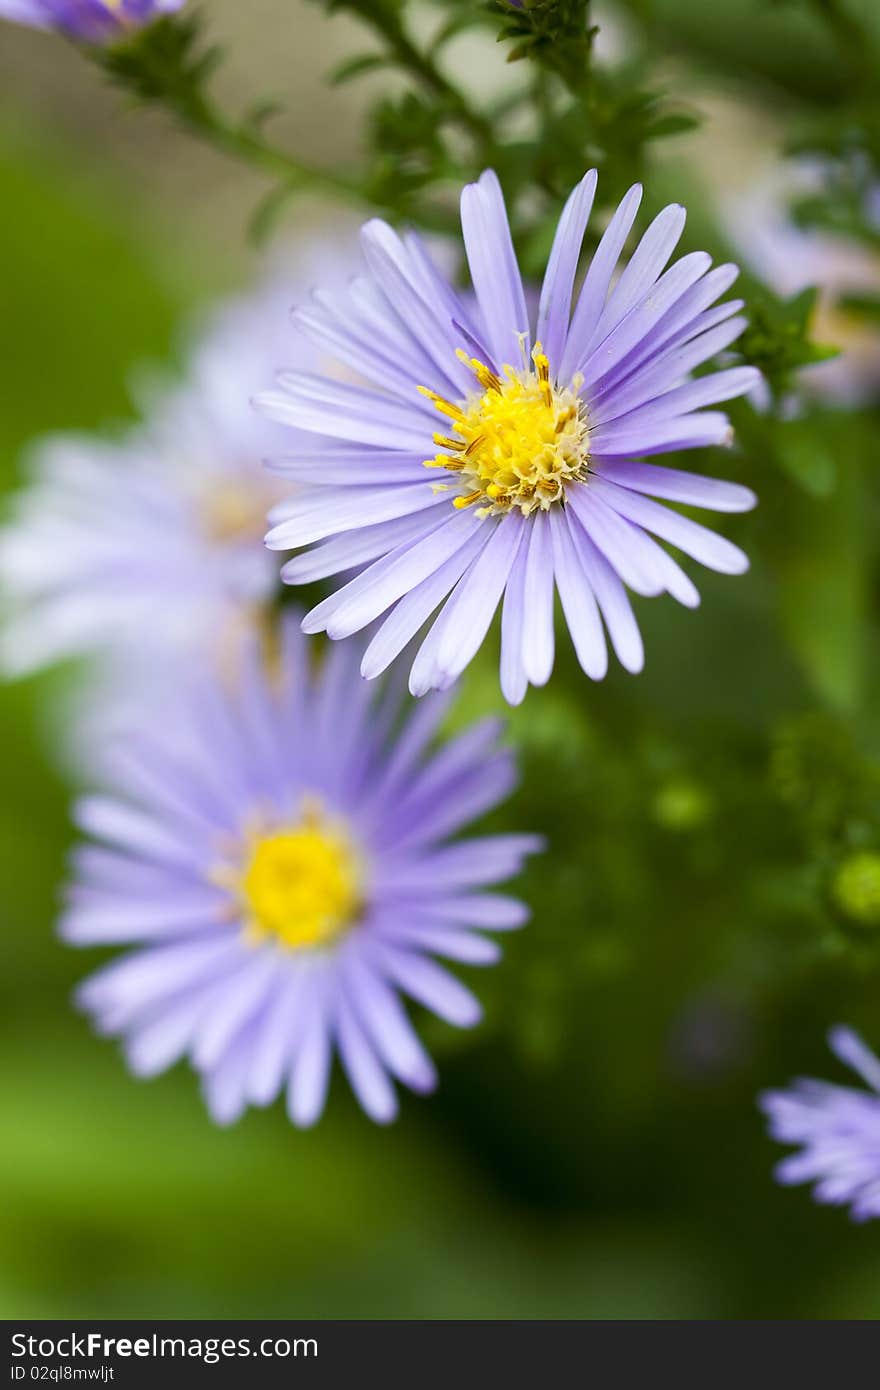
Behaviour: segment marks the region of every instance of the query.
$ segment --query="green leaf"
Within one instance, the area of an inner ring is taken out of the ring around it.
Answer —
[[[243,125],[248,129],[259,135],[266,123],[281,113],[284,109],[280,101],[272,99],[266,99],[255,104],[244,114]]]
[[[256,248],[263,248],[271,236],[287,200],[295,193],[295,188],[292,184],[284,183],[272,189],[260,200],[249,218],[247,230],[248,239]]]
[[[699,127],[701,123],[701,118],[697,113],[679,112],[670,112],[660,116],[650,124],[649,130],[652,138],[672,136],[689,132]]]
[[[362,54],[343,62],[333,69],[328,79],[330,85],[337,86],[343,84],[367,73],[389,66],[389,59],[383,54]]]

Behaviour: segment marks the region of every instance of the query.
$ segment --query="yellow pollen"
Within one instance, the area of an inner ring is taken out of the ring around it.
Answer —
[[[247,939],[256,945],[272,938],[290,949],[305,949],[328,945],[354,922],[362,901],[362,876],[360,862],[343,828],[327,819],[316,806],[308,806],[302,820],[288,828],[251,838],[249,855],[242,871],[236,875],[238,894],[247,925]]]
[[[418,388],[454,424],[453,435],[434,434],[434,441],[443,452],[424,462],[427,467],[443,468],[456,475],[458,491],[452,505],[459,510],[481,502],[480,515],[502,514],[517,506],[526,515],[564,500],[566,484],[586,479],[589,464],[587,419],[578,394],[583,381],[576,377],[568,388],[554,385],[550,377],[550,363],[538,343],[531,354],[531,364],[519,370],[505,364],[502,378],[483,363],[460,350],[457,355],[473,372],[482,393],[475,392],[462,403],[451,402],[425,387]]]

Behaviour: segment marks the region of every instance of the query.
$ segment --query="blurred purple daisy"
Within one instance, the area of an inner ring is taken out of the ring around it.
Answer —
[[[82,986],[79,999],[101,1033],[124,1036],[129,1065],[140,1076],[159,1073],[186,1054],[202,1077],[207,1105],[218,1123],[232,1122],[248,1104],[268,1104],[285,1089],[290,1117],[298,1126],[316,1122],[324,1106],[333,1053],[337,1052],[361,1106],[376,1122],[390,1121],[398,1108],[392,1077],[421,1093],[435,1086],[435,1072],[398,996],[407,995],[451,1024],[469,1028],[481,1017],[477,998],[432,958],[438,956],[478,965],[495,962],[499,948],[480,931],[518,928],[528,915],[518,900],[483,890],[518,873],[527,854],[541,847],[534,836],[502,834],[453,841],[449,838],[507,796],[516,780],[513,758],[498,746],[498,722],[482,721],[433,752],[432,739],[448,703],[440,696],[408,712],[399,730],[400,692],[376,695],[358,676],[358,643],[331,648],[317,677],[309,678],[306,644],[293,620],[283,624],[280,670],[268,675],[255,643],[248,651],[235,693],[218,681],[184,681],[171,729],[165,711],[156,709],[118,748],[110,791],[79,802],[77,823],[97,841],[75,851],[75,878],[61,926],[63,938],[78,945],[137,944],[139,948],[99,971]]]
[[[144,26],[167,14],[181,9],[186,0],[0,0],[0,17],[34,27],[54,29],[73,39],[89,43],[106,43]]]
[[[774,163],[744,188],[725,189],[719,200],[727,234],[745,262],[780,297],[790,298],[815,285],[819,292],[809,332],[813,341],[837,348],[839,356],[804,368],[798,379],[804,392],[847,408],[876,399],[880,390],[880,335],[874,322],[845,308],[847,298],[875,298],[880,290],[880,257],[853,238],[797,224],[791,209],[793,202],[804,197],[828,197],[829,167],[823,161],[802,159]],[[864,210],[865,223],[880,233],[880,189],[873,204],[869,197]],[[794,397],[785,403],[789,412],[798,408]]]
[[[147,670],[171,650],[194,647],[214,653],[233,646],[277,588],[277,566],[263,544],[266,510],[282,496],[279,484],[262,466],[263,454],[284,447],[290,436],[254,411],[250,397],[291,344],[288,310],[292,276],[276,274],[255,293],[225,306],[214,315],[191,348],[182,384],[157,383],[142,402],[146,423],[114,443],[87,436],[62,436],[39,442],[31,454],[30,483],[16,499],[0,535],[0,583],[3,593],[0,663],[12,675],[79,654],[119,657],[126,671],[139,661]],[[346,257],[320,259],[322,272],[340,276],[347,270]]]
[[[778,1181],[784,1185],[815,1182],[814,1194],[817,1202],[850,1206],[853,1219],[861,1221],[880,1216],[880,1062],[853,1030],[838,1026],[829,1032],[829,1045],[838,1059],[853,1069],[870,1088],[870,1092],[802,1077],[787,1090],[764,1092],[759,1102],[768,1119],[770,1136],[781,1142],[802,1145],[802,1151],[783,1160],[775,1170]]]
[[[416,695],[451,685],[475,655],[503,598],[501,685],[512,704],[551,676],[556,587],[581,666],[595,680],[608,668],[604,624],[621,664],[634,673],[643,665],[642,641],[624,586],[644,596],[668,592],[689,607],[699,602],[694,584],[651,533],[714,570],[741,574],[748,560],[736,546],[652,498],[726,511],[748,510],[755,496],[743,487],[637,461],[633,457],[729,442],[732,433],[725,414],[698,409],[748,392],[759,380],[752,368],[738,367],[692,378],[690,373],[731,345],[744,327],[740,300],[714,305],[737,277],[733,265],[710,270],[710,257],[694,252],[664,270],[684,229],[685,209],[673,204],[657,216],[615,282],[615,270],[640,204],[641,188],[629,190],[601,238],[572,311],[575,277],[597,180],[593,171],[575,188],[562,213],[540,298],[534,336],[498,179],[489,171],[462,192],[462,227],[475,297],[459,297],[413,232],[401,239],[383,221],[369,221],[362,234],[369,276],[353,283],[347,296],[319,293],[294,316],[306,336],[367,379],[368,388],[304,372],[280,373],[278,389],[259,398],[267,415],[298,430],[297,450],[275,464],[300,490],[270,515],[269,547],[283,550],[318,544],[283,567],[284,581],[297,584],[363,566],[362,572],[306,615],[305,630],[343,639],[387,613],[364,655],[363,674],[373,678],[388,666],[442,604],[412,666],[409,689]]]

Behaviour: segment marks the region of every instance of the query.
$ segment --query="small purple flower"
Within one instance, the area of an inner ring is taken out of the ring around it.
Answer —
[[[363,675],[373,678],[391,664],[439,606],[439,612],[411,667],[410,690],[416,695],[451,685],[476,654],[503,599],[501,686],[510,703],[549,679],[554,661],[554,588],[558,590],[580,665],[595,680],[608,668],[604,626],[623,666],[637,672],[643,664],[642,641],[624,586],[646,596],[667,592],[689,607],[700,600],[691,580],[650,533],[721,573],[742,573],[749,564],[741,549],[651,498],[728,511],[748,510],[756,500],[747,488],[637,461],[635,457],[729,442],[732,433],[725,414],[698,409],[750,391],[758,374],[743,366],[691,379],[691,372],[730,346],[744,328],[740,300],[714,306],[737,277],[733,265],[710,270],[709,256],[692,252],[665,270],[682,233],[686,211],[675,204],[658,214],[616,281],[615,270],[642,198],[639,185],[627,193],[603,235],[572,309],[581,246],[596,187],[595,171],[585,175],[562,212],[541,294],[534,336],[498,179],[489,171],[462,192],[462,224],[475,298],[459,296],[413,232],[401,239],[381,220],[366,224],[362,241],[369,273],[344,295],[319,294],[295,316],[305,335],[353,369],[369,386],[342,383],[304,372],[279,374],[280,389],[259,398],[268,416],[299,431],[296,452],[276,467],[300,486],[294,497],[274,510],[267,544],[274,549],[317,546],[283,566],[286,583],[302,583],[361,567],[363,571],[306,615],[305,630],[343,639],[387,613],[364,655]]]
[[[853,1069],[872,1090],[866,1091],[810,1079],[799,1079],[788,1090],[764,1092],[759,1102],[769,1120],[769,1132],[776,1141],[801,1145],[802,1151],[783,1160],[775,1169],[778,1182],[788,1185],[815,1181],[814,1195],[817,1201],[834,1205],[849,1205],[853,1219],[861,1221],[880,1216],[880,1062],[853,1030],[839,1026],[829,1032],[829,1045],[838,1059]]]
[[[184,681],[169,722],[167,708],[154,708],[116,750],[109,792],[79,802],[77,823],[96,840],[75,853],[75,878],[61,926],[63,938],[79,945],[136,944],[135,950],[96,973],[78,995],[100,1032],[124,1037],[129,1066],[140,1076],[160,1073],[185,1054],[202,1077],[207,1105],[216,1121],[230,1123],[250,1104],[267,1104],[286,1089],[290,1118],[307,1126],[321,1115],[335,1051],[363,1108],[376,1122],[390,1121],[398,1109],[392,1077],[421,1093],[435,1086],[435,1070],[399,999],[405,994],[453,1025],[471,1027],[481,1016],[477,999],[432,958],[436,955],[478,966],[496,961],[499,947],[480,932],[518,928],[528,915],[520,902],[485,889],[518,873],[527,854],[541,847],[535,836],[500,834],[450,841],[461,827],[505,799],[516,779],[512,756],[498,747],[498,721],[479,722],[434,752],[431,741],[449,703],[440,695],[400,716],[400,691],[383,693],[359,679],[357,642],[330,648],[316,677],[309,676],[307,645],[293,620],[282,625],[280,658],[267,669],[255,644],[244,659],[235,688],[201,676]]]
[[[54,29],[73,39],[93,44],[111,42],[181,8],[186,0],[0,0],[0,17],[35,27]]]

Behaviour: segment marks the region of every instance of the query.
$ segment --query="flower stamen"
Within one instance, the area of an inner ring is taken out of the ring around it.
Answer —
[[[423,386],[419,386],[418,391],[430,400],[440,412],[459,422],[464,421],[465,417],[461,409],[432,390]]]
[[[460,474],[460,494],[452,500],[458,510],[483,502],[479,515],[502,514],[517,506],[525,515],[563,500],[567,483],[585,480],[588,467],[588,431],[585,408],[578,395],[582,381],[577,377],[568,388],[555,386],[550,378],[550,363],[539,342],[531,353],[531,363],[520,369],[505,364],[502,378],[484,363],[459,349],[456,356],[472,371],[481,390],[457,405],[425,387],[418,388],[438,409],[455,422],[453,435],[434,434],[433,440],[443,452],[425,461],[425,466]]]
[[[209,878],[230,893],[245,924],[245,940],[258,946],[270,939],[289,949],[305,949],[326,946],[352,925],[361,907],[363,886],[360,860],[344,827],[328,817],[318,801],[305,800],[299,821],[278,828],[247,829],[238,864],[225,863],[212,870]]]
[[[461,361],[472,370],[480,385],[486,390],[490,390],[501,393],[502,389],[502,383],[499,377],[477,358],[470,357],[461,349],[457,349],[456,354]]]

